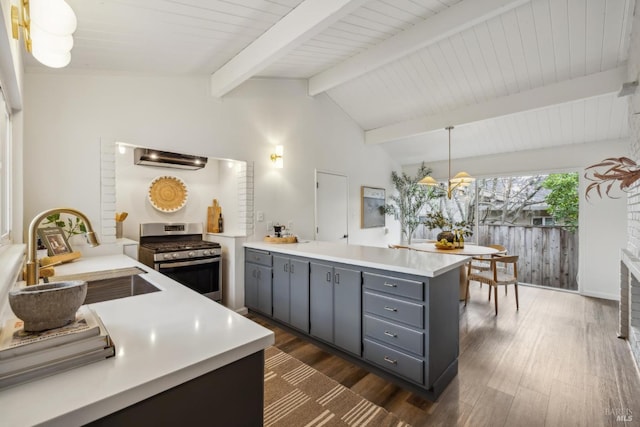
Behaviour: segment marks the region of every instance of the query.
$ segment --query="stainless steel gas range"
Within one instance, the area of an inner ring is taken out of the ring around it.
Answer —
[[[203,240],[203,223],[142,223],[140,227],[139,261],[199,293],[219,302],[222,300],[221,272],[221,248],[220,244]]]

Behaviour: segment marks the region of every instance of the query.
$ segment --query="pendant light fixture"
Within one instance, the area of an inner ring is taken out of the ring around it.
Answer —
[[[451,131],[454,126],[449,126],[445,128],[448,132],[448,173],[447,196],[450,200],[452,197],[453,190],[462,188],[470,185],[475,179],[466,172],[463,171],[458,173],[451,179]],[[440,187],[440,184],[432,176],[427,176],[420,180],[419,184],[436,187]]]

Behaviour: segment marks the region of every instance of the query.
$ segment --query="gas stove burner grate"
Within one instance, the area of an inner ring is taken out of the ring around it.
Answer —
[[[206,241],[181,241],[179,242],[172,241],[145,243],[140,245],[157,253],[162,252],[170,252],[187,250],[208,249],[212,249],[221,248],[220,244]]]

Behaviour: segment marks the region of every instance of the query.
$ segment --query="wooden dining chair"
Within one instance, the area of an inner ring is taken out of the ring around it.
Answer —
[[[492,258],[501,257],[507,254],[507,250],[504,246],[497,244],[486,245],[489,247],[498,250],[499,252],[495,254],[474,257],[470,263],[471,264],[471,268],[477,271],[489,271],[492,265],[487,261]],[[507,289],[505,286],[505,296],[507,293]],[[480,283],[480,287],[482,287],[482,283]]]
[[[517,264],[519,255],[506,255],[508,256],[495,257],[487,260],[490,265],[489,271],[472,271],[471,262],[468,266],[466,285],[465,307],[467,305],[469,294],[469,284],[472,280],[489,285],[489,302],[491,299],[491,287],[494,291],[495,313],[497,316],[498,310],[498,294],[497,290],[498,286],[505,286],[513,284],[515,289],[516,308],[519,310]],[[498,268],[499,264],[502,268]]]

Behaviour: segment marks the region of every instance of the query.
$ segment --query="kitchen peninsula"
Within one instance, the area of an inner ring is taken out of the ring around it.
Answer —
[[[459,267],[468,262],[468,257],[395,249],[313,241],[290,244],[255,242],[245,243],[245,303],[251,311],[379,375],[429,399],[435,400],[457,374],[459,346]]]
[[[142,277],[161,291],[91,304],[103,321],[116,345],[116,356],[35,381],[0,390],[2,424],[12,425],[175,425],[181,423],[192,425],[205,422],[223,425],[257,425],[262,420],[263,392],[263,350],[275,341],[272,332],[210,300],[124,255],[85,257],[56,268],[56,275],[66,275],[136,266],[147,271]]]

